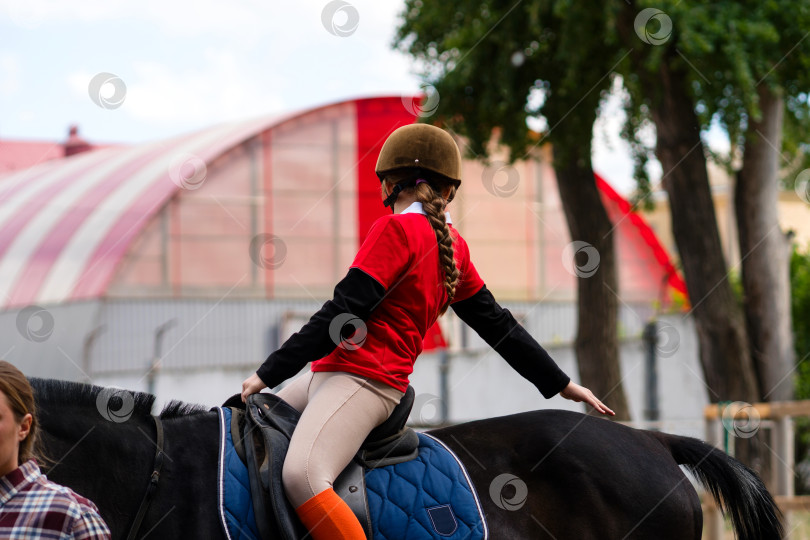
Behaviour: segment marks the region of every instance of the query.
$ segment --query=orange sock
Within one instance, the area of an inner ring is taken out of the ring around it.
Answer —
[[[335,492],[332,488],[328,488],[310,499],[296,509],[296,512],[314,540],[365,540],[366,536],[363,528],[350,508]]]

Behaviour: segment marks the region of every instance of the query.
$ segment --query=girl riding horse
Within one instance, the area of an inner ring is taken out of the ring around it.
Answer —
[[[335,286],[334,297],[276,351],[242,385],[242,400],[266,387],[273,388],[312,362],[311,370],[280,391],[278,395],[303,414],[291,439],[283,470],[285,493],[315,540],[365,539],[364,531],[350,509],[332,489],[333,482],[351,460],[370,431],[387,419],[405,392],[426,332],[449,307],[548,399],[557,394],[577,402],[585,401],[601,414],[615,414],[587,389],[573,382],[517,321],[497,303],[472,264],[467,244],[454,227],[445,208],[452,200],[461,184],[461,154],[453,138],[441,128],[418,123],[397,128],[384,143],[376,167],[385,207],[392,207],[392,215],[382,217],[373,224],[346,276]],[[348,326],[354,333],[348,336],[342,332]]]

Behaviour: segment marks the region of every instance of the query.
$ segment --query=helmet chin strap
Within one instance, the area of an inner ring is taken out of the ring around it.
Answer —
[[[383,201],[384,207],[391,207],[392,213],[394,210],[394,205],[399,194],[404,188],[402,184],[398,184],[393,187],[391,194]]]
[[[383,202],[385,207],[391,207],[393,213],[394,211],[394,205],[400,192],[407,188],[414,187],[420,183],[427,182],[426,180],[418,178],[416,175],[415,177],[397,184],[393,187],[392,191],[389,195]]]

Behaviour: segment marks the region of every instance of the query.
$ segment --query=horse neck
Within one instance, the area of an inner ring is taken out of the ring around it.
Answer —
[[[55,474],[58,469],[64,469],[63,465],[75,464],[78,470],[95,470],[101,462],[113,466],[117,465],[123,470],[133,467],[133,460],[147,448],[153,445],[154,431],[151,417],[136,414],[118,417],[104,417],[97,408],[52,404],[45,404],[39,407],[39,419],[43,435],[46,464],[50,463],[51,474]],[[59,475],[68,474],[60,470]]]

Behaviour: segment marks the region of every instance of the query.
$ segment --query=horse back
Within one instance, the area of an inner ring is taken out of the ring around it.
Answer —
[[[488,419],[435,430],[430,433],[452,448],[466,465],[478,492],[489,524],[498,537],[508,534],[510,538],[639,538],[676,539],[701,538],[702,514],[697,494],[667,448],[648,432],[627,427],[611,421],[568,411],[544,410]]]

